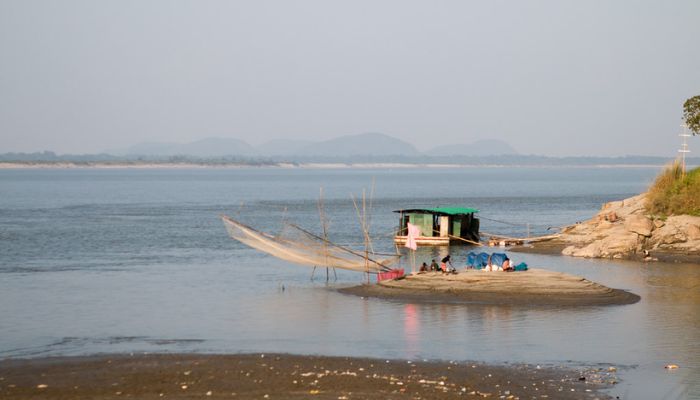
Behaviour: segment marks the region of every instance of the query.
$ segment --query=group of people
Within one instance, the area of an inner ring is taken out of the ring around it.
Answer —
[[[478,253],[471,252],[467,255],[466,266],[467,269],[475,269],[485,271],[503,271],[508,272],[519,271],[523,271],[527,270],[527,264],[523,263],[516,265],[512,262],[505,253],[495,253],[491,254],[485,253]],[[430,265],[423,262],[418,273],[429,272],[458,273],[451,262],[451,256],[449,255],[441,259],[440,265],[433,258]]]
[[[484,271],[504,271],[508,272],[519,271],[525,271],[528,269],[526,263],[522,262],[516,265],[505,253],[495,253],[491,254],[483,252],[479,253],[470,252],[467,256],[467,268],[471,268]]]
[[[448,255],[441,259],[440,266],[433,258],[429,267],[424,261],[422,264],[419,272],[434,272],[453,273],[457,272],[452,264],[450,255]]]

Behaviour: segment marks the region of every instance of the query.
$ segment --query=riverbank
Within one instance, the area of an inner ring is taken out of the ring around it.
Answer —
[[[108,355],[0,361],[0,396],[4,399],[24,399],[31,398],[54,399],[77,398],[104,399],[132,398],[147,399],[173,398],[296,399],[380,399],[409,398],[413,399],[482,398],[528,399],[532,398],[569,399],[606,399],[610,397],[598,392],[617,381],[613,369],[603,368],[574,370],[563,368],[526,365],[496,366],[465,362],[400,361],[395,360],[274,354],[220,355],[184,354]]]
[[[558,236],[551,240],[534,242],[527,246],[515,247],[511,250],[518,251],[548,253],[558,253],[576,257],[626,259],[651,261],[686,262],[700,263],[700,217],[688,215],[676,215],[665,217],[649,215],[645,207],[647,193],[625,199],[604,204],[599,213],[589,220],[564,228]]]
[[[612,289],[577,276],[539,269],[532,269],[521,272],[486,272],[475,270],[467,270],[454,274],[447,274],[432,272],[410,275],[402,279],[383,281],[375,285],[362,285],[339,289],[341,293],[363,296],[424,303],[475,303],[520,306],[592,306],[634,304],[641,299],[638,295],[618,289]]]

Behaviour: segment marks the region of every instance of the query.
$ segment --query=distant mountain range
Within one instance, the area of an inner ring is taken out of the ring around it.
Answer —
[[[665,165],[671,160],[667,157],[643,156],[603,157],[553,157],[537,155],[521,155],[506,142],[498,140],[481,140],[470,143],[441,145],[423,152],[419,151],[411,143],[380,133],[365,133],[316,142],[287,139],[273,140],[255,147],[243,141],[230,138],[208,138],[185,144],[171,143],[141,143],[125,149],[108,151],[102,154],[58,155],[49,151],[30,153],[10,153],[0,154],[0,162],[17,163],[72,163],[86,165],[103,163],[116,165],[123,164],[164,163],[208,165],[268,165],[317,163],[360,164],[400,163],[405,164],[432,164],[534,166],[656,165]],[[687,158],[688,165],[700,165],[700,157]]]
[[[363,134],[342,136],[337,138],[317,142],[287,139],[272,140],[256,147],[238,139],[226,138],[208,138],[185,144],[167,143],[142,143],[120,150],[107,150],[106,154],[121,156],[187,156],[203,158],[212,157],[238,156],[247,157],[255,156],[260,157],[368,157],[392,156],[411,157],[427,156],[488,155],[518,154],[509,144],[499,140],[482,140],[469,144],[449,144],[436,147],[425,152],[420,152],[411,143],[380,133],[365,133]]]
[[[533,155],[483,155],[470,153],[465,155],[435,156],[420,154],[416,156],[384,155],[338,156],[237,156],[203,157],[178,155],[174,156],[121,156],[106,154],[58,155],[49,151],[31,153],[8,153],[0,154],[0,163],[19,164],[46,166],[71,164],[78,166],[112,165],[116,166],[131,165],[137,167],[141,165],[171,165],[224,166],[231,165],[264,166],[299,165],[321,163],[352,165],[364,164],[449,165],[492,166],[496,165],[517,167],[528,166],[633,166],[637,165],[660,166],[666,165],[672,160],[668,157],[646,156],[601,157],[553,157]],[[686,159],[689,167],[700,166],[700,157],[690,157]]]

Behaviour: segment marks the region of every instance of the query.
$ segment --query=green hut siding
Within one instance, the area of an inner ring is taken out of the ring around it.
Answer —
[[[452,221],[452,229],[450,233],[451,235],[456,236],[461,236],[461,228],[462,224],[461,220],[456,220]]]
[[[432,232],[433,230],[433,215],[429,214],[410,213],[408,214],[409,218],[409,222],[420,227],[422,236],[433,236]]]

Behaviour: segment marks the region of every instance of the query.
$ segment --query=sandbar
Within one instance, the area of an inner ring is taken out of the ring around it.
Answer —
[[[592,306],[633,304],[640,300],[639,296],[627,291],[607,287],[578,276],[541,269],[531,269],[521,272],[485,272],[477,270],[467,270],[454,274],[431,272],[407,276],[401,279],[383,281],[377,284],[362,285],[339,289],[340,293],[422,303],[474,303],[525,306],[541,305],[546,306]]]

